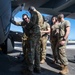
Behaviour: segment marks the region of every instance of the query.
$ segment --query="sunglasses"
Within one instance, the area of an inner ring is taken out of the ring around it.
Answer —
[[[25,20],[29,18],[23,18]]]

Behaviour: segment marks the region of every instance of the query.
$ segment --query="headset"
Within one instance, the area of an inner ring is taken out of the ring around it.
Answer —
[[[22,16],[23,21],[24,19],[25,21],[24,16],[26,15],[29,20],[29,18],[27,14],[24,14]]]

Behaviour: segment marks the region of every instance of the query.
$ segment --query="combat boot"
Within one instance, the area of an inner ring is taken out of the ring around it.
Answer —
[[[34,73],[36,73],[40,74],[41,73],[41,69],[34,68],[33,72],[34,70]]]
[[[34,75],[32,71],[24,70],[21,71],[22,75]]]
[[[68,66],[64,66],[64,67],[59,73],[64,75],[65,74],[69,73],[69,71]]]
[[[45,59],[43,59],[39,62],[42,64],[46,63],[45,62]]]

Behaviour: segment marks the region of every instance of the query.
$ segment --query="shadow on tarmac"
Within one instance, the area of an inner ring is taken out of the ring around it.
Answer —
[[[75,59],[68,59],[69,62],[74,63],[75,63]]]
[[[46,63],[51,67],[56,69],[61,70],[60,64],[58,63],[54,63],[52,59],[53,59],[53,56],[51,54],[47,54],[46,57]]]
[[[21,73],[22,67],[22,63],[19,59],[18,61],[18,58],[15,58],[15,57],[3,54],[0,54],[0,75],[23,75]],[[38,74],[34,73],[34,75],[61,75],[53,71],[43,68],[41,70],[41,74]],[[51,60],[47,59],[47,63],[51,63],[49,62]],[[49,65],[51,66],[52,64]]]
[[[41,74],[38,75],[61,75],[57,73],[51,70],[50,70],[43,68],[42,67]],[[37,75],[36,73],[35,75]]]
[[[20,64],[20,61],[18,59],[8,55],[6,55],[2,53],[0,53],[0,75],[20,75],[20,72],[18,71],[14,71],[14,68],[15,66]],[[17,68],[16,67],[16,69],[17,69]]]

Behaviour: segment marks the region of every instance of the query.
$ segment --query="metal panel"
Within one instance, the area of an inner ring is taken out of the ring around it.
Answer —
[[[49,0],[49,1],[41,6],[39,7],[45,8],[49,8],[53,9],[58,7],[68,2],[69,1],[71,0]]]
[[[0,44],[4,42],[7,38],[8,34],[10,30],[10,24],[11,10],[11,0],[0,0]]]
[[[2,26],[2,21],[0,17],[0,45],[3,41],[4,37],[3,27]]]
[[[61,12],[71,12],[71,13],[75,12],[74,8],[75,10],[75,4],[72,5],[60,11]]]

